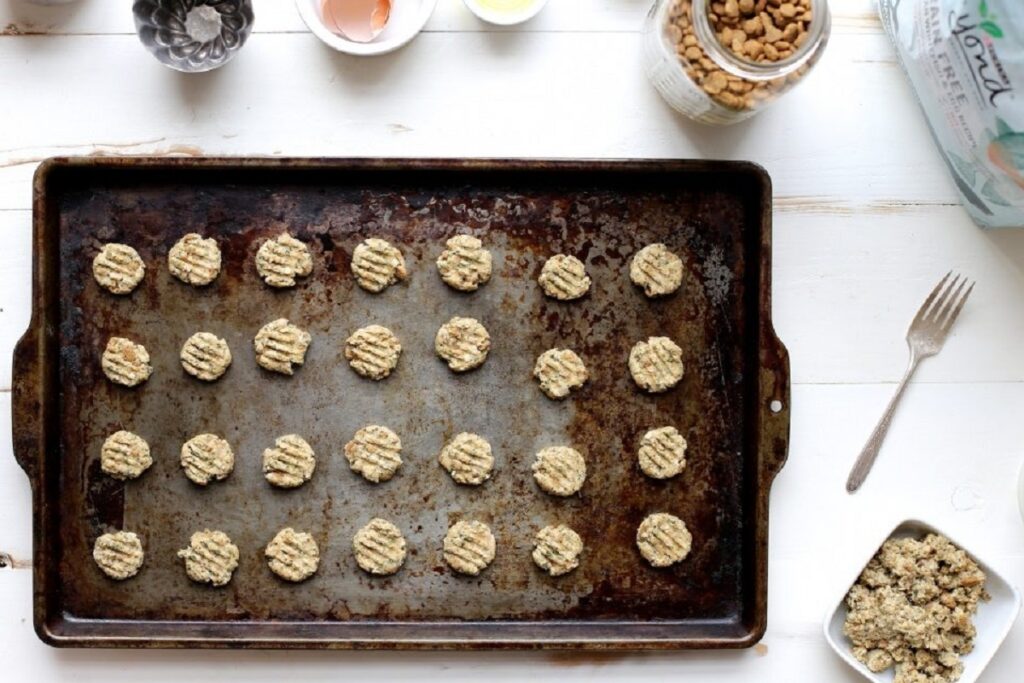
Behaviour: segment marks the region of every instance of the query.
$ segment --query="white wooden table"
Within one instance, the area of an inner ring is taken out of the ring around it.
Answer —
[[[968,543],[1019,585],[1024,583],[1024,531],[1014,495],[1024,450],[1024,232],[982,233],[964,214],[869,0],[833,0],[833,39],[820,65],[801,87],[747,124],[723,130],[700,127],[672,114],[645,80],[640,67],[638,28],[651,0],[554,0],[534,22],[513,31],[495,30],[476,21],[457,0],[442,0],[425,33],[392,56],[361,60],[334,54],[307,33],[289,0],[256,0],[256,31],[236,61],[211,74],[182,77],[147,56],[134,35],[128,2],[87,0],[49,11],[11,0],[0,0],[0,545],[16,560],[15,570],[0,570],[0,677],[9,680],[125,681],[336,679],[553,680],[598,676],[651,681],[683,676],[702,681],[854,681],[858,678],[826,648],[820,622],[862,560],[890,527],[907,516],[922,517]],[[38,161],[53,154],[162,154],[496,157],[689,157],[750,159],[767,167],[775,187],[774,320],[792,356],[793,414],[790,460],[774,485],[771,513],[769,629],[761,646],[741,652],[608,656],[480,653],[457,654],[57,651],[40,644],[31,627],[30,487],[10,454],[10,352],[29,320],[31,176]],[[978,287],[942,354],[924,365],[906,398],[875,471],[857,497],[843,492],[845,474],[904,369],[904,329],[933,282],[952,267],[977,277]],[[1024,626],[1019,621],[983,681],[1017,681],[1024,666]]]

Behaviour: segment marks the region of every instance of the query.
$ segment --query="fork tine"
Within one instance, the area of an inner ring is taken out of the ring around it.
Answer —
[[[944,333],[949,331],[963,308],[974,287],[975,283],[973,281],[970,286],[953,309],[949,316],[942,325],[942,329]]]
[[[940,305],[936,305],[933,318],[935,323],[941,326],[948,316],[950,312],[955,306],[958,301],[963,290],[969,282],[966,277],[962,278],[958,275],[951,284],[943,300]]]
[[[949,271],[936,286],[931,292],[919,310],[912,323],[914,325],[922,321],[934,301],[952,274],[952,271]]]

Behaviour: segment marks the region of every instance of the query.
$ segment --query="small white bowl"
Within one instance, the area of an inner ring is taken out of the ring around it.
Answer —
[[[434,10],[438,0],[397,0],[392,2],[392,8],[389,20],[382,32],[372,41],[365,43],[355,42],[335,33],[326,27],[321,12],[322,0],[295,0],[296,7],[301,17],[311,32],[323,42],[334,49],[348,54],[366,56],[390,53],[410,42],[424,27]]]
[[[917,520],[907,520],[898,525],[886,539],[909,537],[922,538],[929,533],[943,534],[967,553],[979,566],[986,575],[986,588],[992,599],[979,603],[978,610],[973,619],[977,632],[973,651],[961,657],[965,669],[958,683],[974,683],[1004,640],[1017,617],[1021,604],[1021,595],[1016,588],[962,544],[928,524]],[[892,668],[877,674],[872,672],[853,656],[851,644],[842,632],[847,613],[845,602],[846,594],[863,569],[862,565],[851,579],[835,607],[827,615],[824,624],[824,632],[826,639],[836,653],[865,678],[875,683],[891,683],[894,677]],[[871,556],[878,552],[876,547]]]
[[[463,0],[469,10],[482,20],[493,24],[507,26],[515,25],[528,21],[538,14],[547,4],[547,0],[533,0],[532,4],[521,10],[515,11],[489,9],[481,4],[479,0]]]

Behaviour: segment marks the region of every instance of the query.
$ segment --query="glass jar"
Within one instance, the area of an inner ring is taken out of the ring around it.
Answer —
[[[698,121],[713,124],[730,124],[749,118],[794,86],[807,74],[821,56],[830,33],[830,16],[826,0],[657,0],[647,17],[643,32],[643,59],[646,71],[654,86],[674,109]]]

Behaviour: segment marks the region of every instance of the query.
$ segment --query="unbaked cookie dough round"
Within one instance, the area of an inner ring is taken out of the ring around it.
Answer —
[[[476,577],[495,559],[496,544],[495,539],[488,525],[479,521],[459,521],[450,527],[445,537],[443,545],[443,553],[446,563],[457,572]]]
[[[205,486],[213,481],[219,481],[228,477],[233,470],[234,464],[234,455],[230,444],[224,439],[216,435],[208,433],[203,433],[195,436],[183,444],[180,455],[180,463],[187,478],[198,485]]]
[[[550,494],[563,497],[575,494],[582,488],[586,478],[586,464],[582,455],[573,448],[561,446],[543,448],[537,455],[532,467],[534,478],[540,488]]]
[[[633,283],[642,288],[647,296],[653,298],[672,294],[680,287],[682,280],[682,260],[662,243],[654,243],[644,247],[634,255],[630,265],[630,277]]]
[[[587,275],[584,264],[574,256],[563,254],[558,254],[548,259],[545,263],[538,281],[546,295],[555,299],[565,301],[578,299],[587,293],[591,285],[591,278]]]
[[[435,350],[453,372],[465,372],[481,366],[488,356],[491,342],[490,335],[481,323],[474,318],[454,317],[438,330],[435,339]]]
[[[300,436],[293,434],[289,434],[276,438],[274,447],[265,449],[263,455],[263,473],[268,482],[279,488],[296,488],[310,480],[315,470],[316,464],[315,454],[311,446]]]
[[[539,381],[541,390],[551,399],[561,399],[566,397],[574,390],[582,387],[588,378],[588,372],[581,358],[573,350],[555,348],[546,351],[538,357],[533,372],[534,377]]]
[[[385,240],[377,238],[369,238],[360,243],[353,252],[351,267],[353,273],[359,286],[370,292],[378,293],[400,280],[405,280],[407,276],[404,258],[400,250]]]
[[[100,251],[94,258],[92,265],[92,271],[95,279],[100,286],[112,293],[122,295],[131,293],[141,281],[145,274],[145,265],[138,253],[135,249],[127,245],[115,243],[109,243],[104,245]]]
[[[636,537],[637,545],[643,557],[654,567],[666,567],[681,561],[686,558],[692,548],[692,536],[685,524],[680,518],[666,513],[656,513],[647,517],[639,526]]]
[[[386,427],[378,425],[369,425],[357,431],[353,438],[345,445],[344,452],[352,470],[371,482],[378,483],[391,479],[402,463],[400,455],[402,445],[399,436]]]
[[[532,557],[537,566],[553,577],[565,575],[579,566],[579,557],[583,549],[583,542],[580,536],[572,529],[566,525],[546,526],[537,533]]]
[[[231,352],[226,341],[209,332],[199,332],[194,334],[186,341],[181,350],[180,355],[181,364],[185,371],[192,376],[205,381],[214,381],[218,379],[226,372],[232,361]]]
[[[686,464],[685,456],[688,443],[675,427],[668,426],[651,430],[645,433],[641,440],[638,452],[638,459],[641,470],[648,476],[657,479],[666,479],[676,476],[683,470]]]
[[[471,485],[480,485],[491,476],[494,464],[494,459],[491,446],[486,439],[476,434],[466,432],[462,432],[453,437],[443,448],[439,457],[440,464],[451,476],[453,480],[460,484]]]
[[[124,430],[120,430],[107,437],[101,448],[101,470],[116,479],[123,480],[136,479],[153,464],[149,444],[141,437],[131,432]]]
[[[188,547],[177,552],[178,557],[184,560],[186,572],[189,578],[198,583],[207,583],[217,587],[223,586],[230,582],[234,571],[238,567],[239,549],[223,531],[206,529],[192,534]]]
[[[668,337],[651,337],[646,341],[637,343],[631,350],[628,363],[631,374],[637,385],[651,393],[660,393],[668,390],[677,385],[684,375],[684,368],[681,348]]]
[[[305,277],[311,274],[313,266],[312,258],[307,245],[286,232],[264,242],[257,251],[256,260],[257,271],[267,285],[277,288],[288,288],[296,286],[296,277]]]
[[[318,545],[311,534],[304,532],[298,532],[289,527],[279,531],[266,547],[265,556],[268,561],[268,565],[272,572],[281,578],[293,582],[301,582],[315,574],[319,566],[320,556]]]
[[[389,376],[396,366],[402,351],[401,343],[391,330],[386,327],[378,325],[371,325],[360,329],[347,338],[344,354],[350,365],[359,375],[375,380],[381,380]]]
[[[203,238],[199,233],[188,233],[173,245],[168,254],[168,268],[172,275],[183,282],[195,286],[204,286],[210,284],[219,274],[221,267],[221,251],[216,241],[212,238]]]
[[[128,387],[134,387],[146,381],[150,376],[153,369],[150,364],[150,355],[144,346],[122,337],[110,337],[101,359],[101,367],[110,381]]]
[[[135,533],[127,531],[118,531],[101,535],[95,542],[93,549],[93,558],[95,562],[105,575],[112,579],[123,580],[133,577],[140,571],[144,561],[144,553],[140,539]]]
[[[398,527],[389,521],[379,518],[374,518],[357,532],[353,538],[353,548],[356,561],[360,568],[373,575],[383,576],[395,574],[402,566],[406,557],[406,542],[402,533]]]
[[[293,365],[303,365],[306,352],[311,342],[311,334],[290,323],[287,319],[281,318],[267,324],[259,330],[254,340],[255,351],[258,364],[265,369],[285,375],[293,375]]]
[[[492,257],[490,252],[483,248],[481,240],[469,235],[457,235],[447,240],[446,248],[438,258],[436,263],[440,276],[445,283],[456,290],[467,292],[475,291],[483,284],[489,281],[492,273]]]

